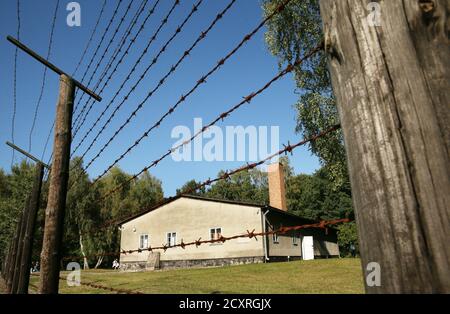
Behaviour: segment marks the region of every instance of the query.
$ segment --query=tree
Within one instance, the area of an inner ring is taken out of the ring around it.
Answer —
[[[131,203],[134,210],[132,211],[138,211],[144,208],[148,208],[161,201],[162,201],[163,197],[162,182],[154,177],[147,171],[140,175],[138,179],[134,183],[131,187],[130,192],[128,198]]]
[[[102,202],[98,205],[100,209],[97,219],[102,222],[128,216],[143,209],[154,205],[163,199],[163,193],[161,181],[152,176],[147,171],[131,182],[130,180],[131,176],[123,171],[118,167],[113,167],[95,186],[95,193],[99,193]],[[120,247],[118,229],[114,225],[98,234],[93,234],[90,243],[95,246],[96,252],[100,253],[105,252],[114,252],[118,251]],[[114,257],[99,255],[96,267],[100,266],[105,261],[109,262]],[[120,186],[120,188],[118,192],[108,196],[105,200],[103,195]]]
[[[71,160],[69,182],[69,186],[70,188],[67,195],[65,225],[64,231],[63,252],[65,256],[72,256],[80,254],[83,256],[83,264],[85,269],[89,269],[89,262],[87,256],[86,240],[83,236],[86,226],[93,225],[96,221],[89,221],[93,218],[87,213],[93,209],[98,209],[97,201],[93,196],[92,185],[87,174],[85,172],[83,166],[83,161],[78,157]]]
[[[0,168],[0,260],[3,262],[7,248],[13,236],[14,231],[18,222],[19,213],[23,211],[27,199],[31,191],[34,174],[34,165],[28,163],[24,160],[19,164],[12,165],[11,174],[7,174]]]
[[[375,262],[380,266],[382,273],[382,285],[366,286],[366,291],[373,293],[450,293],[450,247],[447,242],[450,237],[450,114],[450,66],[449,19],[450,5],[448,0],[418,1],[378,1],[377,11],[382,15],[378,24],[373,23],[373,12],[368,10],[366,2],[353,0],[343,1],[321,0],[321,7],[325,37],[325,45],[344,135],[360,242],[360,251],[364,270]]]
[[[340,250],[340,256],[352,256],[352,245],[354,248],[354,255],[358,254],[359,250],[359,247],[356,223],[353,221],[348,223],[337,226],[338,232],[338,242]]]
[[[242,172],[232,175],[229,179],[218,181],[207,190],[205,194],[208,197],[227,200],[249,202],[261,204],[268,204],[268,186],[267,175],[258,169],[253,169],[247,172]],[[224,171],[220,171],[218,175],[219,176],[223,175]]]
[[[200,183],[194,180],[189,180],[191,181],[186,182],[181,188],[176,190],[176,195],[179,195],[187,193],[190,195],[203,196],[205,195],[206,189],[204,186],[199,189],[196,189],[196,188]]]
[[[306,53],[319,45],[323,39],[322,25],[318,0],[292,0],[281,13],[274,16],[267,24],[267,31],[265,35],[266,42],[271,53],[278,58],[280,67],[299,59]],[[294,71],[296,84],[298,89],[299,99],[294,106],[297,112],[297,124],[296,131],[305,137],[309,137],[340,122],[326,61],[326,55],[320,52],[302,64],[295,67]],[[342,134],[339,130],[330,134],[326,138],[311,142],[310,147],[313,153],[319,157],[322,165],[326,167],[333,182],[332,188],[338,189],[348,181],[348,173]],[[284,0],[264,0],[263,9],[266,16],[273,12]]]

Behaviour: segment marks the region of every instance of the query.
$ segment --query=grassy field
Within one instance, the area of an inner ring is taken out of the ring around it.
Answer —
[[[313,293],[364,293],[361,268],[359,259],[329,259],[325,260],[300,261],[285,263],[258,264],[201,269],[188,269],[148,272],[128,273],[106,270],[99,270],[81,271],[81,281],[115,288],[139,291],[145,293],[166,293],[170,294],[187,293],[203,294],[218,293],[235,293],[242,294],[249,293],[260,294],[271,293],[290,294]],[[77,293],[98,294],[111,292],[85,286],[75,287],[69,287],[65,281],[60,282],[60,293]],[[38,278],[34,277],[31,281],[31,292],[36,289]],[[62,273],[62,277],[66,277],[67,273]]]

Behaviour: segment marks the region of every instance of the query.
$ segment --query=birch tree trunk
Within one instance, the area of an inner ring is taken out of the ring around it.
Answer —
[[[97,261],[96,265],[95,265],[94,269],[96,269],[102,264],[104,257],[102,256],[100,256]]]
[[[89,265],[88,260],[85,253],[84,248],[82,235],[80,230],[79,234],[79,238],[80,250],[83,256],[83,269],[85,270],[89,269]]]
[[[363,270],[371,279],[374,274],[370,269],[376,262],[380,266],[381,282],[366,280],[366,291],[370,293],[450,293],[450,287],[450,101],[450,25],[449,20],[450,0],[393,0],[373,2],[361,0],[320,0],[321,12],[324,24],[325,41],[334,92],[337,100],[345,141],[360,243]]]

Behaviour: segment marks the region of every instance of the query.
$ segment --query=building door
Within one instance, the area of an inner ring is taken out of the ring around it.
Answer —
[[[314,253],[313,236],[304,236],[302,240],[302,254],[303,260],[313,260],[314,258]]]

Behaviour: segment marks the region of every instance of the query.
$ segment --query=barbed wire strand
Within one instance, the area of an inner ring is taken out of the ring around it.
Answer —
[[[146,252],[161,251],[165,252],[169,249],[180,248],[185,249],[186,247],[193,246],[198,247],[203,244],[224,243],[228,241],[245,238],[249,238],[249,239],[266,236],[275,235],[284,235],[290,232],[305,229],[325,229],[328,234],[328,226],[331,226],[343,223],[347,223],[351,221],[350,219],[346,218],[341,219],[327,220],[323,220],[319,222],[292,226],[282,226],[279,228],[268,231],[258,232],[246,230],[246,232],[231,236],[226,237],[222,235],[218,239],[202,240],[200,236],[197,240],[185,243],[182,238],[179,244],[172,245],[164,244],[160,246],[127,250],[122,249],[120,252],[101,252],[84,256],[66,256],[61,259],[64,261],[71,261],[83,258],[113,257],[117,257],[123,255]]]
[[[49,140],[50,142],[51,135],[54,129],[55,123],[55,121],[53,121],[52,126],[51,126],[47,136],[43,151],[41,156],[41,160],[43,160],[48,146]]]
[[[46,79],[48,67],[44,65],[42,82],[40,92],[37,103],[35,109],[32,125],[30,129],[29,136],[28,147],[28,151],[31,152],[32,146],[32,135],[34,131],[37,118],[40,105],[41,104],[45,88],[46,83]],[[51,56],[51,52],[56,21],[58,9],[59,8],[60,0],[57,0],[56,6],[54,12],[52,20],[51,29],[47,51],[46,57],[47,61]]]
[[[14,59],[13,82],[13,111],[12,115],[11,136],[11,140],[14,145],[15,141],[15,122],[17,107],[17,65],[18,53],[18,49],[16,46],[14,54]],[[17,0],[17,34],[16,36],[19,41],[20,39],[21,22],[20,15],[20,0]],[[12,153],[11,166],[11,170],[14,164],[15,155],[15,151],[13,148]]]
[[[73,284],[80,284],[80,285],[106,291],[112,292],[116,292],[118,294],[143,294],[142,292],[134,290],[122,289],[109,287],[101,285],[91,282],[82,281],[70,280]],[[58,278],[63,281],[68,281],[69,279],[68,278],[64,278],[61,276]]]
[[[100,58],[97,62],[88,80],[85,84],[86,86],[90,86],[91,83],[97,73],[97,72],[106,56],[118,33],[127,16],[131,11],[130,12],[132,5],[133,1],[130,1],[125,9],[124,13],[119,20],[118,24],[114,30],[112,35],[105,48]],[[84,111],[86,110],[86,106],[83,106],[80,112],[77,117],[76,116],[74,123],[78,122],[78,120],[79,116],[83,115]],[[86,93],[82,93],[81,97],[80,98],[77,102],[77,106],[81,103]],[[96,85],[96,87],[94,90],[98,87]]]
[[[70,287],[72,288],[79,284],[80,285],[88,287],[111,292],[115,292],[119,294],[143,294],[142,292],[135,290],[124,289],[116,288],[109,287],[92,282],[80,281],[82,280],[78,281],[74,278],[72,280],[68,278],[68,275],[65,279],[64,277],[60,275],[59,278],[60,281],[69,282],[74,285]],[[31,283],[30,282],[29,286],[36,290],[37,293],[39,291],[39,287]],[[33,277],[39,277],[40,275],[35,273],[31,273],[30,276]]]
[[[322,50],[323,44],[321,44],[312,50],[303,57],[285,68],[258,90],[244,97],[242,101],[232,107],[227,111],[222,113],[216,118],[195,134],[189,140],[190,143],[198,136],[210,128],[218,122],[223,120],[240,107],[251,102],[254,98],[262,93],[274,83],[289,73],[291,73],[296,66],[298,66],[306,60],[310,58],[317,53]],[[152,130],[157,128],[166,117],[173,113],[176,108],[181,102],[179,102],[172,107],[154,124],[148,129],[128,148],[101,174],[93,181],[94,184],[105,175],[121,160],[137,146],[138,146],[143,139],[147,137]],[[155,161],[155,165],[168,156],[173,151],[171,150],[163,155],[163,157]],[[187,143],[186,142],[175,147],[175,151]]]
[[[98,26],[101,19],[103,15],[105,7],[106,7],[106,0],[103,0],[103,3],[99,14],[94,27],[89,38],[84,50],[78,63],[76,67],[71,76],[74,77],[78,70],[80,66],[83,61],[86,54],[92,42],[94,36],[98,29]]]
[[[111,100],[91,127],[86,133],[80,141],[72,152],[72,155],[76,153],[76,152],[96,126],[101,120],[122,90],[127,82],[130,80],[131,76],[134,72],[142,60],[144,56],[148,53],[150,45],[155,41],[163,27],[166,25],[170,17],[175,9],[179,4],[181,0],[175,0],[172,6],[167,14],[163,19],[161,23],[156,31],[151,38],[147,43],[146,47],[143,49],[141,54],[132,68],[130,72],[126,77],[119,87]],[[130,90],[134,91],[136,87],[135,87]]]
[[[80,81],[82,83],[84,83],[85,78],[87,74],[91,68],[92,64],[98,53],[102,45],[111,26],[117,15],[118,11],[119,8],[122,3],[122,0],[118,0],[117,5],[101,37],[96,49],[91,57],[89,62]],[[77,102],[73,110],[73,114],[77,111],[79,102]],[[76,89],[74,98],[75,100],[78,93],[78,89]],[[104,54],[108,53],[106,49],[103,53]]]
[[[121,47],[117,54],[113,59],[110,64],[110,66],[106,68],[104,72],[101,76],[102,78],[106,77],[107,78],[100,90],[99,94],[102,94],[105,89],[115,73],[117,72],[118,68],[123,62],[124,58],[128,55],[131,48],[134,44],[141,33],[144,29],[149,19],[153,14],[155,12],[156,8],[160,2],[160,0],[157,0],[149,11],[145,19],[142,23],[137,32],[131,40],[113,69],[113,70],[108,76],[108,73],[117,56],[121,51]],[[95,102],[94,100],[89,98],[86,102],[90,102],[89,108],[79,124],[75,129],[73,135],[74,139],[80,130],[81,126],[85,123],[87,117],[92,109]],[[86,107],[89,104],[85,104]],[[145,3],[145,7],[147,3]]]

